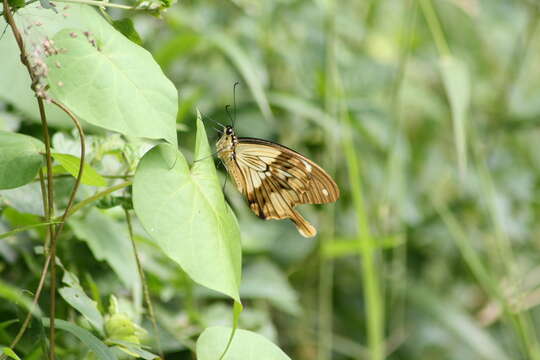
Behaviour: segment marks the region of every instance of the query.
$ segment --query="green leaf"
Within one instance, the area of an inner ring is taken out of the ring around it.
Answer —
[[[7,30],[0,38],[0,54],[6,54],[6,56],[0,56],[0,69],[10,69],[2,72],[0,84],[0,99],[14,105],[18,111],[24,114],[24,118],[31,120],[36,123],[40,123],[40,117],[34,93],[31,89],[31,82],[27,69],[20,61],[19,49],[11,31]],[[17,10],[15,20],[20,29],[25,29],[29,24],[42,23],[38,31],[30,31],[24,35],[25,43],[40,43],[44,37],[51,37],[64,26],[84,26],[86,20],[70,10],[68,17],[48,11],[44,11],[37,1]],[[54,105],[46,102],[44,104],[49,126],[66,128],[73,127],[73,123],[67,114]],[[0,16],[0,28],[5,29],[7,25],[3,16]],[[34,36],[36,32],[39,36]]]
[[[16,354],[11,348],[5,347],[1,350],[0,354],[4,354],[13,359],[17,360],[21,360],[22,359],[18,356]]]
[[[59,289],[59,292],[65,301],[82,314],[94,328],[98,330],[102,336],[104,333],[104,320],[98,309],[97,303],[86,295],[80,284],[78,277],[73,273],[67,270],[60,260],[56,259],[57,264],[64,272],[62,282],[68,286]]]
[[[190,170],[185,158],[177,149],[165,144],[156,146],[143,157],[136,172],[133,187],[134,208],[145,229],[168,256],[178,263],[192,279],[202,285],[230,296],[238,301],[241,270],[241,253],[239,228],[233,212],[225,202],[220,184],[215,169],[203,124],[199,115],[197,121],[197,134],[195,156],[198,160]]]
[[[38,305],[33,306],[32,301],[29,297],[23,294],[20,289],[16,288],[15,287],[0,280],[0,298],[3,298],[26,309],[26,310],[31,312],[34,316],[38,317],[41,316],[41,311]]]
[[[329,135],[336,133],[336,130],[340,127],[344,127],[344,125],[337,122],[335,118],[326,113],[323,109],[312,103],[293,94],[279,93],[270,93],[268,97],[271,105],[275,107],[279,107],[289,112],[303,116],[327,131]]]
[[[9,189],[19,187],[32,181],[36,176],[43,162],[44,144],[40,141],[32,137],[15,133],[0,131],[0,189]]]
[[[476,353],[470,358],[501,360],[509,360],[508,356],[500,346],[499,342],[491,336],[490,332],[485,328],[480,327],[477,320],[473,318],[465,311],[435,294],[430,288],[409,283],[408,286],[408,296],[411,302],[415,303],[425,314],[429,314],[434,320],[438,322],[437,328],[450,330],[462,345],[464,349],[470,348]]]
[[[65,28],[56,34],[53,39],[56,49],[63,49],[59,53],[45,59],[49,69],[48,80],[51,94],[83,119],[92,124],[130,136],[163,139],[176,146],[176,116],[178,105],[177,91],[171,81],[167,79],[148,51],[132,42],[116,30],[91,7],[70,4],[70,17],[80,18],[81,24],[70,29]]]
[[[221,359],[224,357],[231,345],[235,335],[238,328],[240,317],[241,314],[243,310],[243,306],[240,302],[234,301],[233,310],[233,327],[230,334],[225,348],[219,359]]]
[[[467,116],[470,100],[470,78],[466,65],[458,59],[450,56],[443,56],[440,61],[440,65],[441,73],[444,85],[450,104],[451,109],[455,143],[458,159],[458,165],[461,177],[465,175],[467,166],[466,123]]]
[[[210,38],[215,46],[221,50],[231,61],[236,66],[237,70],[241,73],[250,89],[260,109],[266,120],[273,121],[273,116],[260,76],[258,75],[259,71],[242,48],[229,36],[219,33],[215,33]]]
[[[79,172],[80,164],[80,158],[69,154],[52,153],[52,155],[56,161],[58,161],[63,168],[68,172],[75,177],[77,177]],[[106,186],[107,182],[96,170],[85,162],[83,170],[83,175],[81,180],[82,184],[94,186]]]
[[[130,242],[127,227],[116,222],[110,217],[96,209],[92,209],[84,218],[70,218],[69,223],[77,237],[85,241],[90,248],[96,259],[106,261],[124,283],[128,287],[134,287],[138,288],[140,283],[132,246]]]
[[[122,18],[124,19],[114,20],[112,24],[113,24],[114,28],[120,32],[127,38],[133,42],[138,45],[142,45],[142,40],[139,35],[134,26],[133,21],[129,18]]]
[[[121,350],[132,356],[139,357],[146,360],[150,360],[159,359],[159,356],[143,349],[141,345],[139,344],[121,340],[114,339],[112,340],[108,340],[108,344],[115,345]]]
[[[52,221],[50,222],[46,222],[30,225],[25,226],[13,229],[13,230],[0,234],[0,239],[8,237],[17,234],[17,233],[41,227],[50,225],[51,224],[58,224],[61,222],[56,222]]]
[[[79,312],[98,330],[102,332],[103,330],[103,318],[97,309],[97,303],[88,297],[81,287],[70,287],[66,286],[61,288],[58,290],[60,294],[64,299],[68,303]]]
[[[0,322],[0,330],[4,330],[5,329],[11,325],[19,322],[19,319],[10,319],[12,320],[8,320]]]
[[[25,1],[23,0],[9,0],[8,2],[10,6],[11,7],[16,8],[20,8],[24,7],[25,3]]]
[[[19,213],[26,214],[33,214],[39,216],[44,216],[43,209],[43,205],[41,201],[36,201],[36,199],[42,198],[40,183],[36,181],[17,188],[0,191],[2,198],[8,206],[14,209]],[[13,226],[19,226],[22,224],[15,224],[12,220],[14,219],[9,219]],[[23,218],[19,216],[15,216],[18,222]],[[37,220],[31,222],[35,223],[39,222],[39,218],[33,218]],[[31,223],[25,223],[21,225],[28,225]],[[25,219],[26,221],[31,219]]]
[[[261,335],[247,330],[238,329],[227,352],[222,360],[234,360],[238,359],[247,360],[290,360],[290,358],[277,346]],[[196,348],[197,360],[214,360],[219,359],[225,348],[232,330],[230,327],[211,327],[206,329],[200,336],[197,341]]]
[[[200,42],[200,37],[197,33],[184,32],[172,38],[155,50],[154,55],[157,62],[164,68],[168,67],[175,61],[185,56],[189,56],[193,50]],[[183,93],[181,97],[181,102],[185,101]]]
[[[82,342],[96,355],[98,359],[103,360],[117,360],[117,358],[111,350],[100,340],[88,331],[72,323],[59,319],[55,319],[55,328],[67,331],[76,337]],[[46,327],[50,327],[50,318],[43,318],[43,325]]]
[[[295,315],[300,314],[301,310],[296,293],[289,283],[286,277],[280,269],[270,262],[266,260],[258,260],[245,268],[241,289],[242,298],[257,299],[268,299],[274,305],[280,309],[290,314]]]

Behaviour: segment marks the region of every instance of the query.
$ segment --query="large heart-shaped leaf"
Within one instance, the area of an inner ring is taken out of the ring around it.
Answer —
[[[58,53],[47,58],[46,62],[49,68],[48,79],[51,94],[63,103],[83,119],[93,124],[131,136],[164,139],[176,146],[176,116],[178,104],[177,91],[171,81],[167,79],[148,51],[127,39],[90,7],[71,5],[69,11],[70,17],[81,18],[80,25],[75,27],[65,27],[53,37],[55,47]],[[61,21],[55,17],[53,21]]]
[[[135,174],[133,189],[134,208],[144,227],[165,253],[178,263],[189,275],[194,280],[202,285],[230,296],[239,302],[239,290],[241,266],[241,253],[239,229],[235,216],[225,201],[213,162],[204,127],[199,115],[197,122],[197,134],[195,154],[196,162],[190,170],[185,158],[175,147],[165,144],[156,146],[143,157]]]
[[[32,137],[15,133],[0,131],[0,189],[7,189],[19,187],[30,182],[34,179],[43,163],[43,157],[41,153],[44,152],[44,144],[40,141]]]
[[[221,358],[230,336],[232,329],[228,327],[220,327],[208,327],[200,336],[197,341],[196,350],[198,360],[214,360],[218,359],[229,360],[234,360],[238,359],[247,360],[290,360],[290,358],[278,347],[263,336],[253,332],[245,330],[237,329],[234,337],[225,355]]]

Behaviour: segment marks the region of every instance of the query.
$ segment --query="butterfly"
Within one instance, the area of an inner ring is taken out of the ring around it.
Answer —
[[[334,180],[319,166],[312,161],[297,152],[282,145],[262,139],[236,136],[232,126],[225,126],[219,139],[216,144],[217,155],[222,161],[240,193],[246,197],[252,211],[259,217],[263,219],[291,219],[296,226],[300,234],[305,237],[312,237],[316,235],[317,231],[294,207],[300,204],[319,204],[335,202],[339,197],[339,189]]]

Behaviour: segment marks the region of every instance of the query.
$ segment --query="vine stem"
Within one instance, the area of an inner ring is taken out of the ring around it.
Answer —
[[[46,258],[38,286],[33,301],[33,306],[36,306],[43,288],[48,269],[52,258],[51,274],[50,323],[50,347],[49,356],[50,360],[55,360],[55,330],[56,294],[56,263],[54,260],[56,257],[56,240],[59,234],[62,230],[66,219],[72,206],[81,181],[84,167],[85,147],[84,133],[79,121],[69,109],[52,98],[51,102],[67,113],[74,123],[80,135],[81,152],[79,172],[74,185],[66,208],[61,218],[62,222],[56,228],[52,222],[49,226],[50,250]],[[54,196],[52,162],[50,139],[45,109],[43,99],[38,93],[36,89],[38,78],[34,72],[27,56],[22,36],[14,20],[12,12],[7,0],[3,0],[3,5],[4,9],[3,14],[12,31],[20,51],[20,59],[22,63],[27,69],[32,83],[31,87],[36,95],[42,127],[45,149],[47,176],[46,197],[45,194],[45,182],[42,172],[40,172],[40,178],[44,209],[44,214],[47,222],[51,222],[51,220],[54,216]],[[18,333],[10,346],[12,348],[19,342],[28,326],[31,316],[31,311],[25,319]]]
[[[117,185],[115,185],[105,190],[87,198],[78,203],[72,207],[68,214],[68,217],[72,215],[79,210],[93,202],[98,200],[113,192],[121,189],[131,185],[134,182],[130,180],[130,181],[123,182]]]
[[[61,218],[61,220],[54,232],[54,235],[51,240],[50,249],[50,257],[55,260],[56,254],[56,243],[58,236],[62,230],[70,210],[73,205],[77,191],[80,186],[84,169],[85,151],[85,141],[84,132],[80,123],[76,117],[66,106],[54,99],[50,99],[52,103],[61,109],[70,117],[78,131],[80,140],[80,158],[79,171],[69,198],[67,205]],[[56,294],[56,261],[53,261],[51,267],[51,275],[50,298],[51,305],[50,312],[51,313],[50,320],[50,359],[54,360],[55,330]]]
[[[132,6],[131,6],[119,4],[104,2],[106,1],[86,0],[56,0],[56,2],[73,3],[84,4],[102,7],[107,7],[123,9],[132,10],[141,10],[137,8]]]
[[[157,323],[154,310],[144,272],[140,260],[134,237],[131,216],[128,209],[124,208],[124,211],[128,228],[129,236],[131,241],[139,275],[143,289],[143,292],[146,304],[148,308],[149,314],[152,324],[156,340],[157,349],[160,356],[160,360],[164,359],[164,356],[159,335]]]
[[[36,90],[37,78],[28,59],[22,36],[14,20],[12,12],[7,0],[3,0],[4,16],[12,31],[20,51],[20,59],[22,63],[27,69],[32,83],[31,87],[36,94],[42,126],[45,147],[47,174],[47,204],[46,219],[49,223],[54,214],[54,200],[52,170],[52,161],[50,145],[50,140],[45,110],[43,100],[38,94]],[[54,360],[54,312],[51,316],[50,339],[50,359]],[[52,243],[55,236],[55,229],[53,223],[49,227],[49,235]],[[51,310],[54,310],[55,306],[54,299],[51,299]],[[51,252],[48,256],[54,256],[55,250],[51,245]],[[43,266],[45,271],[48,267],[47,263],[47,267]]]

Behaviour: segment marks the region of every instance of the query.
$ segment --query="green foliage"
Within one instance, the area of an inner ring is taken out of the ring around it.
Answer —
[[[79,26],[62,30],[53,37],[55,47],[58,54],[54,53],[46,59],[49,68],[48,79],[51,94],[67,106],[77,115],[92,124],[130,136],[143,137],[154,139],[165,139],[173,145],[177,144],[175,129],[177,106],[177,91],[171,82],[166,78],[149,53],[120,34],[93,9],[89,7],[72,5],[71,16],[80,20]],[[104,82],[110,85],[103,87]]]
[[[11,0],[7,3],[11,4],[9,5],[16,8],[20,8],[24,6],[25,5],[25,1],[23,0]]]
[[[1,350],[0,354],[4,354],[8,356],[10,358],[16,360],[21,360],[21,358],[17,356],[17,354],[11,349],[6,347]]]
[[[459,170],[462,177],[466,175],[467,162],[466,139],[467,114],[470,100],[470,83],[469,76],[466,65],[462,62],[450,56],[442,58],[440,64],[443,81],[451,108],[454,134],[458,159]]]
[[[61,167],[76,178],[79,173],[79,169],[80,159],[72,155],[56,153],[52,153],[53,158],[60,163]],[[107,184],[106,180],[90,166],[85,162],[83,169],[83,174],[81,179],[81,183],[86,185],[97,186],[106,186]]]
[[[230,296],[240,302],[239,292],[241,260],[240,235],[236,218],[224,200],[220,185],[211,156],[211,152],[200,116],[197,120],[197,137],[194,155],[197,160],[190,169],[182,153],[168,145],[158,145],[147,153],[141,160],[134,179],[133,196],[135,211],[146,230],[168,256],[178,263],[191,278],[202,285]]]
[[[43,158],[44,146],[42,142],[32,137],[14,133],[0,131],[0,189],[7,189],[19,187],[32,181],[36,176],[43,163]]]
[[[537,143],[540,112],[540,8],[532,1],[423,0],[391,1],[246,1],[218,2],[151,0],[128,2],[103,1],[99,7],[42,0],[19,8],[14,15],[37,79],[32,84],[10,27],[0,17],[0,90],[0,295],[0,347],[7,358],[41,359],[48,350],[49,323],[52,279],[47,274],[37,306],[31,304],[53,244],[50,234],[59,231],[56,241],[56,356],[59,360],[155,358],[162,354],[167,359],[370,359],[540,359],[540,255],[538,239],[540,160]],[[319,229],[315,239],[301,238],[289,221],[264,221],[253,215],[242,196],[212,161],[215,122],[235,125],[236,135],[258,137],[282,143],[312,158],[335,178],[342,194],[337,204],[301,206],[300,211]],[[42,124],[33,87],[43,97],[53,155],[52,187],[39,180],[38,171],[45,168]],[[83,178],[71,208],[67,210],[80,164],[80,141],[72,121],[51,99],[68,107],[83,124],[86,142]],[[28,315],[29,326],[15,346],[8,348]],[[54,212],[49,214],[46,195],[52,189]],[[223,108],[235,100],[230,119]]]
[[[24,307],[28,311],[34,315],[39,317],[42,313],[40,308],[33,306],[31,300],[27,295],[23,293],[17,288],[7,283],[0,281],[0,297],[9,301],[16,305]]]
[[[64,269],[64,273],[63,282],[67,285],[58,289],[59,293],[68,304],[78,311],[91,323],[93,327],[101,333],[103,333],[104,327],[104,320],[97,307],[97,303],[88,297],[81,286],[77,277],[73,274]]]
[[[197,342],[197,359],[204,360],[220,359],[227,360],[237,359],[254,360],[258,359],[279,360],[289,360],[290,358],[281,350],[275,345],[260,335],[246,330],[238,329],[232,342],[230,347],[224,356],[220,357],[227,342],[229,336],[232,329],[227,327],[209,327],[202,333]]]
[[[112,24],[114,28],[120,32],[127,38],[134,43],[138,45],[142,45],[142,40],[139,35],[134,26],[133,21],[129,18],[122,18],[124,19],[115,20]]]
[[[55,327],[70,333],[82,342],[91,351],[96,355],[99,360],[116,360],[118,359],[109,347],[87,330],[81,327],[69,322],[59,319],[55,319]],[[46,328],[50,326],[50,319],[46,318],[43,318],[43,324]]]
[[[127,228],[110,217],[98,210],[93,209],[83,218],[71,218],[70,223],[75,235],[80,239],[85,241],[96,259],[106,261],[126,286],[139,290],[139,279],[131,245],[128,238]]]

